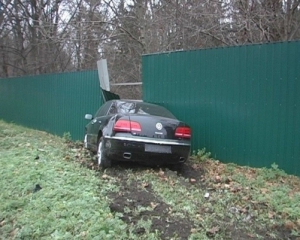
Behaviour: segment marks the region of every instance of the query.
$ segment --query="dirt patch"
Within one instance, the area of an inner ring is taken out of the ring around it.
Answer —
[[[117,176],[120,180],[121,184],[120,191],[116,193],[111,193],[109,197],[112,201],[109,207],[110,207],[112,213],[120,213],[123,221],[135,228],[134,232],[139,235],[143,235],[147,236],[147,231],[155,233],[159,231],[160,239],[171,239],[175,237],[178,239],[187,239],[190,234],[191,228],[193,225],[192,221],[187,217],[183,217],[179,218],[172,215],[170,206],[163,201],[158,197],[157,197],[152,189],[151,184],[144,185],[139,182],[130,182],[128,185],[126,175],[122,174],[117,174]],[[148,229],[141,225],[148,222],[150,223]],[[110,175],[115,171],[109,171]]]
[[[282,224],[276,225],[266,228],[255,223],[255,217],[249,220],[245,220],[250,213],[247,209],[239,213],[230,212],[225,216],[220,216],[209,226],[202,226],[197,219],[191,218],[191,215],[183,214],[179,216],[172,213],[171,207],[153,190],[153,186],[148,182],[146,185],[143,176],[143,172],[151,172],[162,181],[170,179],[176,179],[179,183],[187,189],[192,189],[199,188],[208,191],[224,191],[218,188],[211,189],[207,181],[212,178],[211,176],[205,176],[205,172],[203,168],[203,164],[198,164],[191,162],[184,164],[180,167],[150,167],[132,163],[120,163],[116,164],[111,168],[104,170],[98,167],[95,159],[91,160],[94,157],[80,146],[72,146],[72,148],[79,148],[75,156],[77,160],[85,167],[98,171],[101,177],[104,175],[117,179],[119,190],[118,192],[111,192],[109,195],[110,202],[109,206],[112,213],[117,215],[133,229],[133,233],[141,237],[141,239],[147,239],[147,234],[152,233],[157,233],[157,236],[162,239],[188,239],[194,231],[198,229],[205,232],[208,238],[217,239],[219,235],[224,239],[257,239],[258,236],[263,239],[285,239],[300,240],[299,236],[294,236],[291,230],[287,228]],[[200,206],[198,214],[200,218],[209,215],[216,214],[208,211],[213,208]],[[244,197],[239,195],[237,190],[235,202]],[[249,204],[252,210],[255,210],[255,203]],[[219,202],[210,201],[209,204],[214,205]],[[249,225],[255,224],[258,226],[252,226],[249,229]],[[129,175],[134,177],[129,180]],[[218,181],[217,177],[212,181]],[[258,206],[258,211],[262,208]]]
[[[145,171],[150,167],[132,163],[118,163],[113,168],[105,170],[111,176],[117,177],[120,183],[120,191],[116,193],[111,193],[109,197],[113,200],[110,205],[110,208],[113,213],[121,213],[121,219],[130,225],[135,226],[139,221],[150,222],[149,229],[139,227],[135,229],[135,233],[144,237],[147,237],[147,231],[154,233],[158,232],[161,239],[188,239],[193,225],[193,223],[188,216],[182,216],[180,217],[172,215],[172,208],[156,195],[152,188],[151,184],[145,184],[141,181],[133,181],[129,179],[127,174],[123,174],[129,169],[133,172],[140,172]],[[165,168],[155,167],[150,168],[150,169],[157,173],[164,172],[166,178],[169,175],[183,174],[187,172],[186,167],[180,168],[180,171],[169,171]]]
[[[113,215],[117,213],[121,214],[121,219],[128,224],[135,228],[134,233],[139,235],[142,238],[146,238],[148,231],[153,233],[158,231],[160,239],[188,239],[191,234],[197,227],[193,220],[187,215],[179,217],[172,215],[171,207],[162,200],[153,190],[151,184],[144,185],[142,181],[137,180],[133,181],[128,179],[126,172],[128,169],[137,174],[147,170],[149,167],[142,166],[138,164],[130,163],[120,163],[111,168],[106,170],[107,174],[112,177],[116,177],[121,184],[119,193],[114,192],[109,195],[111,202],[109,207]],[[283,226],[276,226],[272,229],[257,228],[255,233],[247,231],[247,225],[252,223],[251,222],[228,219],[219,219],[212,228],[205,229],[207,238],[218,239],[218,233],[222,233],[221,235],[227,239],[256,239],[256,233],[268,240],[275,239],[282,239],[299,240],[297,237],[291,236],[291,232]],[[204,171],[200,165],[188,163],[183,165],[179,168],[158,168],[150,168],[158,176],[163,173],[162,179],[174,176],[182,177],[180,183],[187,188],[198,187],[206,188],[203,181],[204,177]],[[149,228],[141,227],[141,221],[150,223]],[[200,207],[199,210],[200,215],[208,212],[205,209]],[[248,214],[244,214],[245,219]],[[214,214],[212,211],[210,214]]]

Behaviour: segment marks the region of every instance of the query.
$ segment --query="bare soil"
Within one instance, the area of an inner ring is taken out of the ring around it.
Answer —
[[[171,207],[159,198],[152,189],[151,184],[144,185],[140,182],[132,182],[128,184],[126,174],[124,174],[125,169],[130,168],[135,170],[133,171],[141,171],[144,167],[130,163],[122,163],[115,168],[111,168],[106,173],[112,176],[118,177],[122,186],[120,192],[116,193],[112,193],[109,197],[113,200],[110,207],[112,213],[122,213],[122,220],[128,224],[135,225],[138,221],[142,219],[145,221],[149,220],[152,222],[151,229],[152,232],[158,231],[162,239],[169,239],[176,237],[179,239],[188,239],[193,225],[193,221],[187,217],[178,219],[171,215]],[[202,172],[196,171],[187,165],[184,165],[181,172],[177,174],[183,174],[186,176],[192,176],[193,178],[200,177]],[[152,206],[151,211],[142,211],[135,215],[135,210],[142,207],[146,209],[150,206]],[[146,229],[139,228],[135,230],[137,234],[144,234]],[[157,168],[157,172],[162,170]],[[127,208],[129,211],[123,211]]]
[[[205,173],[201,165],[189,162],[185,164],[180,168],[172,168],[168,170],[158,167],[150,167],[132,163],[122,163],[116,164],[111,168],[104,170],[97,168],[96,161],[92,162],[89,160],[80,162],[85,166],[99,172],[100,176],[107,175],[119,179],[120,191],[116,192],[111,192],[109,196],[111,202],[109,206],[112,214],[120,214],[122,220],[133,227],[141,220],[151,222],[151,232],[159,232],[161,239],[188,239],[191,233],[195,228],[195,221],[187,216],[176,218],[171,214],[171,207],[160,198],[153,190],[151,184],[146,184],[141,180],[132,181],[126,172],[129,170],[134,173],[140,173],[150,168],[156,172],[162,171],[166,174],[176,175],[181,179],[189,179],[181,182],[186,188],[197,187],[202,188],[206,187],[204,184]],[[257,239],[257,236],[263,236],[263,239],[283,239],[300,240],[300,238],[292,235],[291,230],[286,226],[282,225],[278,226],[276,225],[269,229],[264,229],[253,226],[251,232],[242,223],[236,222],[228,227],[228,219],[223,219],[225,229],[222,229],[224,237],[223,239]],[[208,229],[206,233],[207,237],[213,239],[217,239],[214,234],[219,231],[222,226],[217,227],[219,228]],[[146,233],[145,229],[141,227],[136,227],[134,233],[144,238]],[[152,206],[151,212],[148,210],[149,206]]]
[[[112,200],[110,207],[112,213],[122,213],[122,220],[129,224],[135,225],[140,219],[152,221],[151,229],[154,233],[157,229],[160,233],[161,239],[188,239],[195,226],[193,220],[186,216],[183,218],[174,218],[170,213],[170,207],[155,194],[150,185],[145,186],[143,190],[141,187],[143,183],[138,181],[127,185],[127,178],[125,172],[126,169],[134,169],[134,171],[141,171],[145,168],[137,164],[129,163],[122,163],[110,169],[106,170],[108,174],[119,178],[122,185],[121,191],[117,193],[113,193],[109,196]],[[182,169],[176,169],[173,173],[169,171],[164,171],[165,169],[157,168],[156,171],[162,171],[166,174],[175,174],[194,181],[181,181],[188,188],[195,184],[200,187],[204,187],[202,181],[205,172],[200,167],[195,169],[196,166],[187,163],[182,166]],[[234,225],[232,227],[227,229],[228,239],[234,239],[238,240],[243,239],[256,239],[256,235],[253,233],[247,232],[247,230],[242,231]],[[300,240],[300,239],[291,235],[291,231],[283,226],[275,226],[272,232],[276,233],[277,239],[291,239]],[[149,211],[143,211],[138,214],[133,214],[135,209],[138,207],[142,207],[146,208],[152,204],[158,205],[153,210]],[[275,239],[269,235],[269,229],[262,231],[261,229],[257,229],[257,233],[265,239],[268,240]],[[209,229],[207,232],[207,236],[214,239],[214,229]],[[146,231],[141,228],[136,229],[136,233],[143,235]],[[124,211],[127,207],[131,211]],[[224,219],[224,226],[226,222],[226,219]]]

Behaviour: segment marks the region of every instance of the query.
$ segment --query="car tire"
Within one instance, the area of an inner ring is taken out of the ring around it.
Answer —
[[[104,168],[106,168],[111,167],[112,163],[112,162],[108,157],[104,156],[103,151],[103,147],[101,139],[98,144],[97,157],[98,165]]]

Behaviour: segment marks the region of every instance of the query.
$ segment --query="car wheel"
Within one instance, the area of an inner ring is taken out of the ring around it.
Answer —
[[[104,168],[105,168],[111,167],[111,163],[112,164],[110,159],[105,156],[104,157],[103,151],[103,147],[101,139],[98,144],[97,157],[98,161],[98,165]]]
[[[84,139],[84,148],[88,148],[87,138],[87,134],[85,134]]]

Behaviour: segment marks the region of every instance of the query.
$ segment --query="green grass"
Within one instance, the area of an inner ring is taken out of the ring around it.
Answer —
[[[69,160],[69,156],[75,156],[74,150],[68,148],[63,139],[42,132],[31,130],[7,123],[0,121],[0,173],[1,177],[0,186],[1,191],[0,218],[1,225],[0,232],[1,239],[90,239],[97,236],[99,239],[105,237],[124,236],[124,230],[127,225],[111,214],[106,197],[107,192],[113,190],[116,186],[107,184],[93,172]],[[33,192],[36,183],[42,187],[41,191]],[[104,186],[99,189],[99,185]]]
[[[120,219],[126,214],[135,217],[146,211],[155,211],[153,206],[138,205],[133,209],[124,206],[123,213],[111,213],[109,205],[113,200],[110,196],[112,191],[122,195],[122,186],[129,188],[133,182],[141,191],[152,191],[160,202],[168,205],[168,217],[170,221],[187,219],[191,224],[191,232],[188,239],[263,239],[267,236],[274,239],[283,239],[287,236],[300,236],[300,181],[298,177],[287,175],[274,164],[269,168],[256,169],[247,167],[241,167],[234,164],[224,164],[208,157],[204,150],[198,151],[196,155],[191,161],[193,168],[206,172],[204,177],[197,179],[196,183],[191,183],[191,179],[179,176],[173,171],[166,169],[160,170],[149,168],[126,169],[122,168],[94,171],[83,166],[80,162],[85,161],[87,165],[92,162],[88,153],[81,148],[77,148],[68,141],[68,136],[61,138],[39,131],[29,129],[0,121],[0,200],[0,239],[160,239],[161,232],[151,230],[153,218],[137,220],[136,225],[127,224]],[[137,228],[143,228],[146,232],[142,235],[136,233]],[[43,188],[38,191],[34,191],[37,183]],[[180,236],[172,236],[172,239],[180,239]],[[209,192],[209,198],[203,197]],[[127,203],[133,202],[129,197]]]

